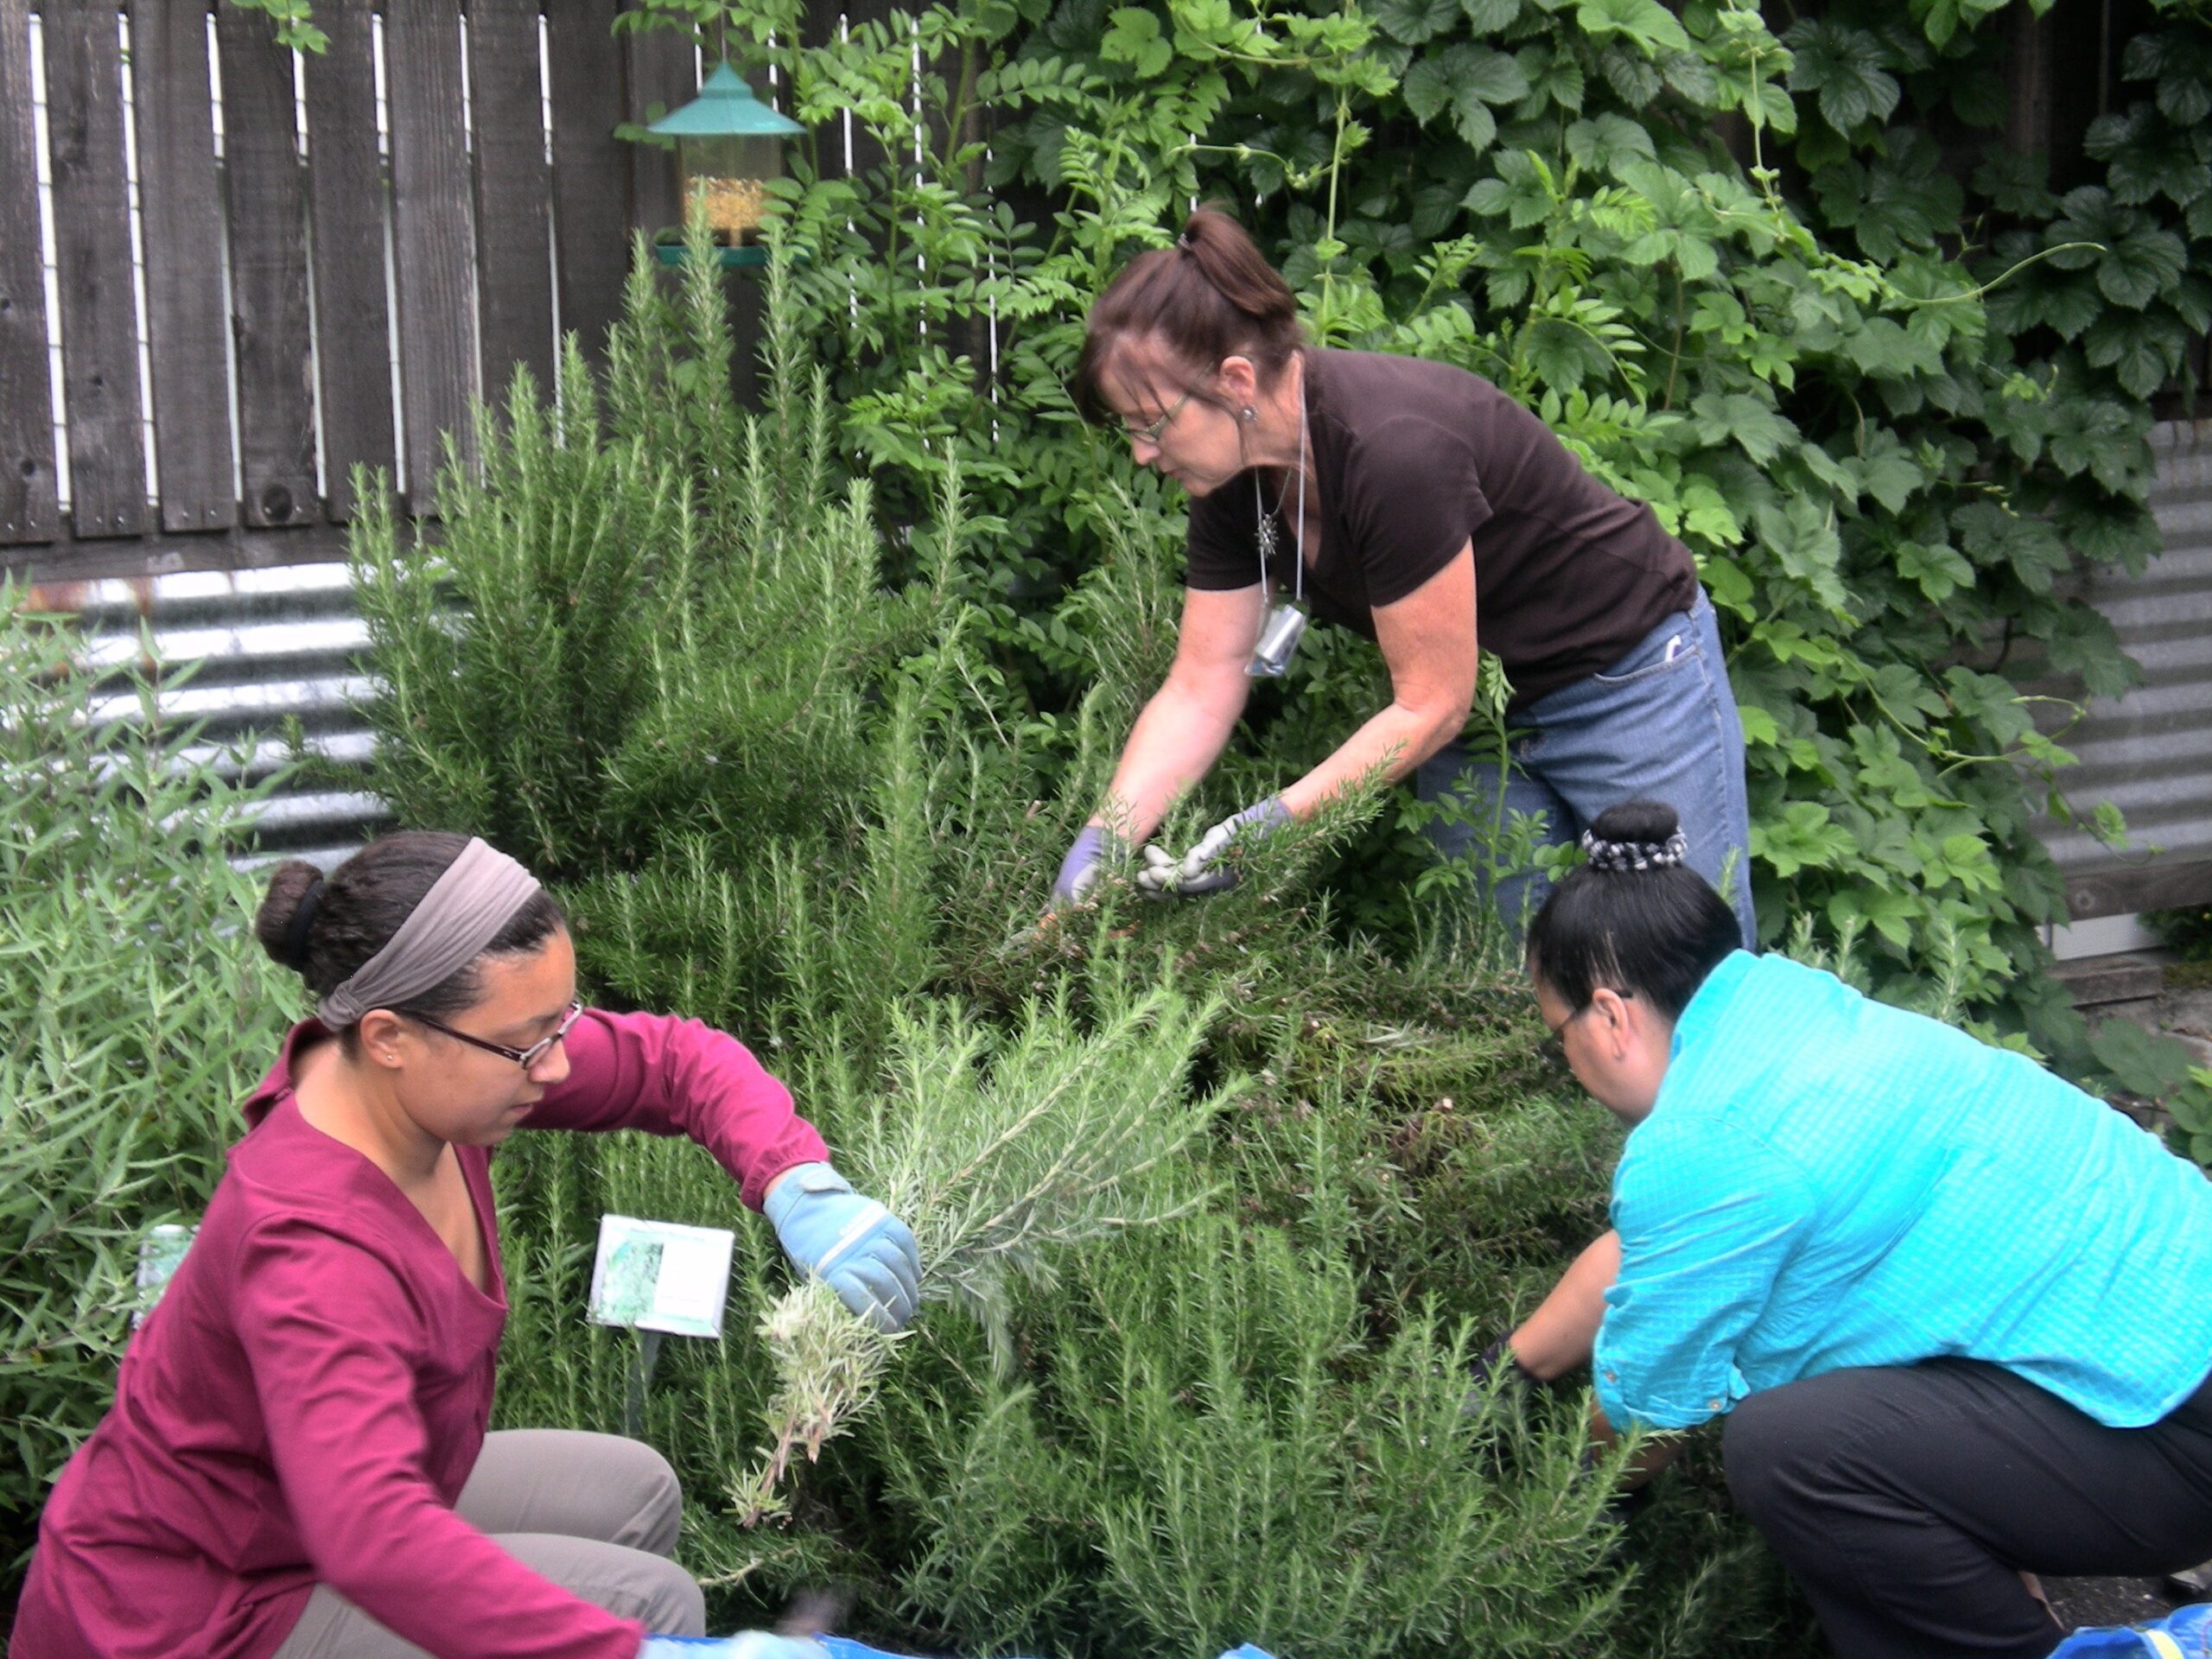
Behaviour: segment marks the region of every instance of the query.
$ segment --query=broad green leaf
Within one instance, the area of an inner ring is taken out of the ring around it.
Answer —
[[[1463,43],[1450,49],[1449,70],[1455,89],[1462,97],[1470,94],[1490,105],[1512,104],[1529,95],[1530,83],[1513,54]]]
[[[1752,516],[1761,540],[1775,558],[1783,574],[1793,579],[1831,615],[1840,620],[1848,617],[1848,597],[1840,579],[1841,544],[1832,514],[1821,504],[1803,496],[1790,496],[1783,507],[1762,506]]]
[[[1585,34],[1599,40],[1618,35],[1635,43],[1648,54],[1656,55],[1661,51],[1691,52],[1691,43],[1680,22],[1656,0],[1579,0],[1576,21]]]
[[[2057,196],[2049,189],[2049,159],[2041,154],[2023,156],[2005,149],[1993,148],[1973,176],[1974,190],[1988,198],[2000,212],[2014,217],[2038,219],[2050,217],[2057,207]]]
[[[2088,330],[2082,341],[2085,359],[2094,366],[2112,368],[2123,386],[2136,397],[2148,400],[2181,369],[2190,336],[2176,317],[2162,309],[2158,313],[2119,312],[2105,315]]]
[[[2169,1036],[2152,1033],[2126,1017],[2113,1015],[2104,1020],[2089,1040],[2092,1052],[2121,1089],[2145,1098],[2156,1099],[2182,1088],[2189,1080],[2190,1057],[2189,1050]]]
[[[1492,35],[1503,31],[1516,21],[1521,12],[1522,0],[1459,0],[1470,28],[1478,35]]]
[[[1369,14],[1382,31],[1393,39],[1410,44],[1422,44],[1452,25],[1459,15],[1458,0],[1370,0]]]
[[[1700,442],[1711,446],[1733,441],[1758,465],[1769,465],[1798,435],[1796,428],[1766,402],[1747,392],[1706,392],[1693,401],[1694,429]]]
[[[1121,7],[1111,13],[1109,27],[1100,41],[1100,54],[1105,60],[1130,63],[1140,78],[1150,79],[1161,73],[1173,59],[1173,46],[1162,36],[1160,19],[1149,10],[1135,7]]]
[[[1645,109],[1663,91],[1663,81],[1656,67],[1646,56],[1632,48],[1614,42],[1599,47],[1594,60],[1600,79],[1621,103],[1635,111]]]
[[[1947,544],[1926,545],[1913,542],[1900,543],[1895,552],[1899,573],[1916,583],[1929,602],[1940,605],[1948,602],[1955,594],[1973,588],[1974,569],[1956,550]]]
[[[1834,868],[1853,852],[1853,838],[1847,830],[1832,822],[1828,809],[1820,803],[1802,800],[1789,803],[1778,818],[1753,823],[1751,834],[1752,856],[1766,862],[1777,875],[1786,879],[1805,868]]]
[[[1847,132],[1871,120],[1888,120],[1901,98],[1900,84],[1885,68],[1886,54],[1881,41],[1873,34],[1833,21],[1808,19],[1795,24],[1783,37],[1793,57],[1788,81],[1790,91],[1815,93],[1823,118],[1839,132]]]
[[[1581,63],[1563,44],[1556,48],[1533,45],[1521,48],[1516,58],[1530,83],[1532,99],[1544,100],[1572,113],[1581,111],[1585,100],[1586,79]]]
[[[1409,68],[1401,84],[1401,92],[1408,110],[1424,127],[1443,111],[1452,97],[1452,87],[1440,56],[1426,54]],[[1468,206],[1474,206],[1471,191]]]
[[[1565,141],[1568,156],[1585,169],[1596,169],[1618,176],[1622,165],[1636,161],[1650,162],[1656,158],[1651,137],[1643,124],[1609,111],[1569,124]]]
[[[2091,124],[2082,144],[2090,156],[2107,163],[2107,181],[2114,201],[2124,204],[2145,204],[2161,195],[2184,207],[2212,188],[2212,181],[2192,130],[2170,124],[2148,104],[2138,102],[2125,114],[2107,114]]]
[[[1859,491],[1872,497],[1891,513],[1902,513],[1912,495],[1926,480],[1926,474],[1892,432],[1882,429],[1869,435],[1863,454],[1847,461],[1857,474]]]
[[[1497,135],[1496,118],[1487,104],[1474,91],[1455,88],[1452,102],[1454,128],[1469,147],[1478,154],[1488,149]]]
[[[2112,244],[2096,266],[2096,283],[2106,296],[2116,304],[2139,309],[2147,306],[2166,284],[2179,278],[2188,267],[2188,248],[2179,237],[2165,230],[2139,230]]]
[[[1904,949],[1912,944],[1916,928],[1924,920],[1924,902],[1918,894],[1904,888],[1862,883],[1838,890],[1829,897],[1827,912],[1831,924],[1840,930],[1853,920],[1870,927],[1893,944]]]

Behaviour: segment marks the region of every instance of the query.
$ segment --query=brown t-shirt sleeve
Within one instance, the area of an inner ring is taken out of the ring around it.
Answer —
[[[1246,475],[1240,475],[1211,494],[1190,501],[1186,535],[1185,586],[1201,591],[1235,591],[1258,585],[1262,580],[1256,539],[1256,505]]]
[[[1353,435],[1343,470],[1341,521],[1362,566],[1370,606],[1381,607],[1404,599],[1443,569],[1493,515],[1482,488],[1471,446],[1465,438],[1424,415],[1390,416]]]

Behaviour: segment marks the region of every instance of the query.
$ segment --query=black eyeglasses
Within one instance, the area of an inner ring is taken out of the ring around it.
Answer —
[[[572,1001],[556,1029],[549,1035],[524,1049],[516,1049],[456,1030],[428,1015],[397,1010],[404,1018],[411,1019],[454,1039],[515,1062],[527,1073],[541,1062],[556,1044],[563,1042],[584,1012],[581,1000]]]
[[[1157,447],[1164,432],[1194,393],[1188,390],[1156,420],[1143,425],[1133,425],[1124,423],[1124,434],[1132,442],[1143,442]]]
[[[1585,1014],[1590,1012],[1595,1006],[1593,998],[1575,1009],[1556,1026],[1547,1025],[1548,1037],[1554,1050],[1563,1057],[1565,1052],[1565,1032]],[[1625,999],[1634,996],[1633,991],[1623,990],[1616,994]]]

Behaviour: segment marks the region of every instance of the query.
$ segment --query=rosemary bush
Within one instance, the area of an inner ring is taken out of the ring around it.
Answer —
[[[931,1294],[914,1331],[886,1342],[788,1274],[767,1230],[696,1147],[628,1137],[518,1136],[497,1170],[512,1304],[499,1409],[503,1421],[641,1429],[675,1461],[694,1497],[685,1548],[736,1623],[831,1580],[855,1592],[855,1628],[918,1648],[1186,1656],[1249,1637],[1309,1659],[1383,1652],[1755,1652],[1778,1616],[1764,1592],[1716,1604],[1710,1574],[1737,1541],[1697,1477],[1675,1483],[1676,1525],[1650,1573],[1606,1563],[1611,1535],[1573,1400],[1462,1412],[1465,1362],[1603,1223],[1605,1120],[1567,1106],[1516,979],[1458,937],[1368,938],[1316,877],[1375,820],[1371,791],[1262,849],[1236,890],[1201,906],[1141,903],[1122,870],[1082,914],[1040,925],[1039,899],[1172,637],[1173,543],[1134,504],[1064,641],[1090,690],[1070,711],[1038,710],[1003,653],[990,580],[1004,524],[968,510],[966,458],[944,454],[911,537],[879,538],[867,486],[836,475],[829,408],[785,260],[768,268],[762,414],[730,406],[723,296],[699,260],[673,292],[637,280],[601,387],[569,357],[555,415],[526,382],[480,428],[483,479],[448,478],[441,549],[405,548],[388,516],[364,513],[353,550],[377,680],[375,787],[410,822],[480,827],[537,862],[567,904],[593,995],[696,1015],[737,1033],[785,1080],[846,1168],[915,1225]],[[739,1229],[732,1333],[723,1344],[668,1343],[642,1389],[636,1340],[582,1321],[597,1217],[610,1210]]]
[[[27,613],[22,590],[0,584],[0,775],[10,807],[0,818],[0,1419],[8,1422],[15,1465],[0,1484],[0,1564],[19,1564],[51,1479],[106,1408],[135,1306],[137,1240],[156,1222],[196,1219],[238,1127],[232,1109],[272,1057],[284,1006],[240,943],[257,893],[225,859],[240,849],[257,795],[226,781],[230,770],[157,715],[153,678],[135,666],[104,677],[82,665],[83,639],[62,619]]]

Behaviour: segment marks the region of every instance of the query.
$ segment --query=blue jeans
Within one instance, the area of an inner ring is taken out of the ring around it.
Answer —
[[[1423,802],[1457,801],[1461,810],[1427,826],[1429,838],[1446,859],[1463,858],[1511,813],[1541,814],[1541,843],[1571,845],[1604,810],[1629,800],[1649,799],[1674,806],[1688,841],[1690,864],[1719,888],[1725,870],[1746,947],[1756,949],[1757,933],[1750,884],[1744,739],[1712,607],[1702,592],[1690,611],[1668,616],[1609,669],[1537,699],[1514,718],[1503,779],[1494,746],[1486,756],[1456,739],[1419,767],[1416,791]],[[1517,935],[1544,898],[1548,884],[1532,868],[1497,874],[1489,895]]]

